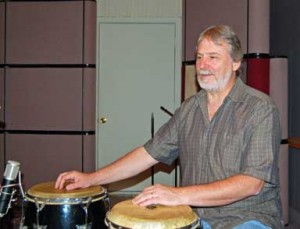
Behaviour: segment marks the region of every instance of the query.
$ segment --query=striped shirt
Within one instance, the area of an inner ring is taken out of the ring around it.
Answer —
[[[204,184],[224,179],[238,174],[249,175],[266,181],[262,191],[258,194],[228,205],[216,207],[196,207],[195,210],[201,219],[205,220],[214,228],[230,228],[243,222],[255,219],[272,228],[282,228],[281,204],[279,190],[278,158],[281,136],[279,112],[270,97],[244,84],[238,77],[236,83],[212,119],[209,122],[207,107],[207,93],[203,90],[186,100],[169,121],[160,128],[153,138],[147,142],[144,146],[148,153],[157,160],[167,164],[172,164],[179,156],[181,176],[181,185],[186,186],[198,184]]]

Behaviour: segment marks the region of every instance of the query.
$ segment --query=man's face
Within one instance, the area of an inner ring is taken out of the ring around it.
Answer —
[[[208,91],[217,92],[223,89],[227,86],[229,81],[233,82],[235,72],[238,68],[240,66],[240,62],[233,62],[229,52],[229,47],[227,43],[223,42],[219,44],[215,44],[212,40],[208,39],[203,39],[198,45],[197,49],[196,58],[196,63],[197,79],[200,85],[200,87]]]

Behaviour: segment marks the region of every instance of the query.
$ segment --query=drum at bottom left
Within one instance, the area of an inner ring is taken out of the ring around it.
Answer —
[[[106,189],[99,186],[94,186],[89,188],[72,190],[72,191],[61,190],[55,189],[55,182],[47,182],[45,183],[38,184],[29,189],[25,196],[26,200],[28,201],[25,213],[25,217],[20,228],[38,228],[69,229],[73,228],[84,229],[106,228],[104,221],[106,213],[109,208],[109,202]]]

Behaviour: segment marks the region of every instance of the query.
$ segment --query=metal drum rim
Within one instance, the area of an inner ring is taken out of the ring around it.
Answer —
[[[190,224],[182,227],[176,228],[173,229],[195,229],[199,227],[201,229],[202,227],[201,228],[200,218],[199,218]],[[128,227],[122,226],[121,226],[111,221],[106,217],[105,218],[105,223],[108,227],[111,226],[112,226],[117,229],[133,229]]]
[[[38,197],[28,194],[27,192],[25,195],[25,199],[29,200],[29,201],[34,203],[38,202],[40,204],[55,205],[59,205],[70,204],[68,205],[84,204],[90,202],[92,203],[105,198],[107,196],[107,192],[103,192],[92,196],[87,197],[87,196],[82,197],[70,198],[59,198],[61,197],[53,198]]]

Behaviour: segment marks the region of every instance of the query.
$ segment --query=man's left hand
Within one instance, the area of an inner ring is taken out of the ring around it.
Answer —
[[[141,206],[145,206],[159,204],[171,206],[179,205],[182,204],[180,200],[180,193],[178,188],[164,185],[160,184],[157,184],[146,188],[137,196],[133,199],[133,203]]]

